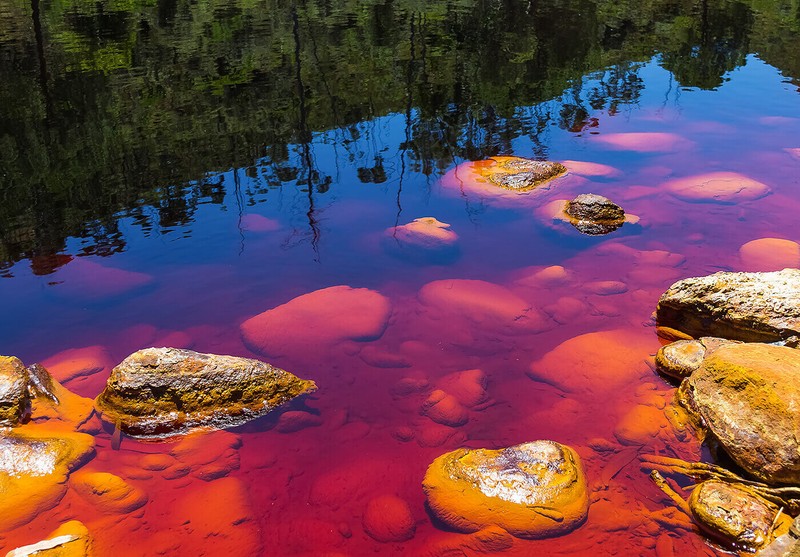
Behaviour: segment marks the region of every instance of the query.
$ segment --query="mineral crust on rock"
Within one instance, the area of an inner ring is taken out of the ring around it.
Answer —
[[[770,540],[771,533],[778,511],[777,507],[744,487],[716,480],[708,480],[698,485],[692,492],[689,503],[693,516],[703,530],[712,536],[738,548],[752,550],[758,549]]]
[[[495,164],[487,167],[483,173],[490,183],[505,189],[522,192],[532,190],[545,182],[566,172],[567,168],[558,162],[542,161],[510,156],[498,156],[491,159]]]
[[[588,509],[588,497],[583,469],[578,455],[570,448],[552,441],[540,440],[498,450],[478,449],[460,449],[440,456],[429,466],[423,484],[430,508],[437,517],[454,529],[465,532],[474,532],[490,526],[498,526],[517,537],[528,538],[541,538],[559,535],[571,531],[585,520]]]
[[[716,349],[722,346],[739,342],[712,337],[703,337],[697,340],[679,340],[661,347],[656,355],[655,361],[657,370],[666,375],[680,379],[687,377],[701,365],[706,357],[711,355]]]
[[[0,426],[11,426],[18,425],[28,411],[30,403],[30,398],[28,390],[28,372],[23,364],[18,358],[11,356],[0,356]]]
[[[656,316],[658,326],[673,329],[694,338],[709,336],[748,342],[763,342],[792,341],[792,337],[800,337],[800,269],[785,269],[781,271],[761,273],[738,273],[722,272],[707,276],[684,279],[673,284],[659,299]]]
[[[679,398],[689,411],[697,415],[732,459],[748,473],[770,484],[795,484],[800,483],[800,388],[800,349],[757,343],[735,343],[718,347],[681,385]]]
[[[313,391],[317,388],[313,381],[303,380],[286,371],[256,360],[230,356],[198,353],[190,350],[167,348],[148,348],[134,353],[113,369],[104,390],[95,401],[96,408],[106,420],[115,424],[124,432],[137,436],[163,436],[185,432],[196,427],[230,427],[260,416],[299,395]]]

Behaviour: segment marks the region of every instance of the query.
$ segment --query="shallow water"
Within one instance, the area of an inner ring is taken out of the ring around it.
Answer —
[[[796,240],[800,160],[796,13],[790,4],[756,10],[747,2],[659,3],[618,15],[618,2],[448,3],[427,7],[401,3],[343,5],[221,2],[200,5],[180,2],[32,5],[0,1],[6,28],[0,32],[2,174],[0,351],[46,365],[71,391],[92,398],[101,391],[110,368],[139,347],[168,345],[265,359],[318,384],[318,392],[244,426],[179,442],[147,443],[124,437],[116,451],[108,424],[96,432],[97,455],[84,470],[112,472],[148,494],[148,504],[128,514],[104,513],[71,488],[54,509],[0,536],[2,550],[36,541],[72,517],[87,524],[100,555],[463,555],[477,555],[472,537],[450,531],[429,514],[420,484],[432,459],[458,447],[498,447],[547,438],[575,447],[586,465],[593,500],[587,522],[569,535],[540,541],[515,540],[503,555],[714,555],[722,552],[664,510],[671,505],[639,467],[639,455],[658,453],[694,459],[705,455],[691,432],[675,432],[666,417],[674,388],[652,372],[648,362],[659,346],[651,316],[659,296],[676,279],[719,271],[782,268],[792,257],[770,247],[756,259],[739,254],[741,245],[761,237]],[[245,346],[239,328],[245,320],[303,295],[335,285],[370,288],[391,300],[392,316],[377,340],[337,339],[353,316],[333,315],[311,330],[304,314],[285,315],[288,340],[265,355]],[[530,195],[499,195],[468,182],[470,163],[499,153],[569,162],[567,176]],[[547,204],[589,192],[607,196],[641,219],[606,236],[588,237],[551,218]],[[488,378],[487,399],[467,410],[467,422],[458,428],[437,424],[420,412],[426,398],[454,372],[480,368]],[[380,543],[365,533],[361,518],[370,499],[389,494],[405,499],[417,524],[414,536],[406,542]],[[431,254],[402,245],[393,227],[432,215],[458,235],[455,247]],[[678,181],[705,182],[731,172],[760,184],[710,198],[687,195]]]

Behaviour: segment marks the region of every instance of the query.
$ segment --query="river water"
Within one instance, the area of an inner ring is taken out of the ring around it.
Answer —
[[[128,514],[99,509],[71,488],[55,507],[0,537],[2,550],[37,541],[68,519],[80,519],[94,536],[97,555],[479,555],[716,555],[724,552],[682,522],[639,465],[641,454],[709,458],[690,430],[674,430],[667,417],[675,387],[653,373],[650,360],[660,345],[652,317],[659,295],[677,279],[725,270],[763,270],[793,263],[773,240],[740,254],[741,245],[763,238],[798,240],[800,21],[798,2],[721,1],[627,3],[596,0],[517,2],[299,2],[231,0],[192,2],[180,0],[32,3],[0,0],[0,304],[0,352],[45,365],[71,390],[89,398],[100,393],[111,368],[136,349],[157,345],[260,358],[318,383],[318,391],[244,427],[168,442],[112,441],[113,426],[95,428],[97,455],[84,469],[114,473],[147,494],[148,504]],[[427,510],[420,481],[433,458],[461,446],[496,448],[546,438],[573,446],[585,464],[592,500],[587,522],[566,536],[479,550],[469,536],[451,531]],[[283,341],[268,351],[245,343],[239,326],[250,317],[337,284],[377,291],[392,304],[386,329],[367,340],[347,332],[359,316],[331,311],[343,288],[316,294],[299,310],[284,312]],[[541,191],[526,195],[499,194],[468,182],[472,163],[498,154],[564,161],[571,172]],[[552,203],[584,193],[604,194],[639,219],[606,236],[586,236],[552,217]],[[455,428],[435,422],[422,411],[432,389],[453,387],[453,373],[478,368],[486,378],[486,393]],[[405,501],[416,523],[413,538],[384,544],[367,535],[362,518],[369,501],[389,494]],[[423,250],[403,243],[401,226],[421,217],[436,217],[458,236],[452,245]],[[689,186],[716,184],[716,196]]]

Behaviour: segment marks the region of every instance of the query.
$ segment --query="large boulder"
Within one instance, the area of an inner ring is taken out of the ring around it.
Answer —
[[[585,520],[589,508],[585,477],[579,457],[572,449],[552,441],[540,440],[498,450],[478,449],[460,449],[440,456],[428,468],[423,484],[431,511],[450,527],[463,532],[474,532],[490,526],[498,526],[516,536],[524,538],[544,538],[569,532]]]
[[[682,383],[679,398],[689,411],[697,415],[733,460],[750,474],[768,483],[795,484],[800,483],[800,387],[800,349],[757,343],[724,344],[705,357],[702,364]]]
[[[203,354],[189,350],[169,348],[148,348],[134,353],[113,369],[103,392],[96,398],[95,406],[105,419],[117,425],[123,431],[134,436],[162,436],[185,432],[196,427],[231,427],[262,415],[299,395],[316,390],[314,381],[303,380],[286,371],[256,360],[224,355]]]
[[[722,272],[707,276],[684,279],[673,284],[660,298],[657,309],[657,323],[659,327],[677,331],[683,335],[695,338],[710,336],[749,342],[769,342],[784,341],[800,335],[800,269],[785,269],[781,271],[760,273],[738,273]]]
[[[0,426],[14,426],[19,424],[29,410],[30,402],[28,387],[28,371],[18,358],[11,356],[0,356]]]

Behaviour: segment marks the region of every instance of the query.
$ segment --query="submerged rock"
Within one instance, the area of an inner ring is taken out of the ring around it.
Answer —
[[[14,426],[19,424],[27,414],[30,406],[30,398],[28,388],[28,372],[23,364],[18,358],[10,356],[0,356],[0,426]]]
[[[416,524],[407,502],[395,496],[383,495],[370,500],[366,507],[362,518],[362,522],[365,532],[376,541],[383,542],[400,542],[408,540],[414,536]]]
[[[695,519],[702,529],[712,536],[736,547],[752,551],[758,549],[771,539],[772,530],[779,510],[776,506],[742,486],[716,480],[701,482],[693,491],[688,503]]]
[[[87,472],[82,470],[72,475],[70,480],[71,484],[77,493],[88,502],[93,505],[94,509],[104,514],[127,514],[143,506],[148,500],[147,494],[138,488],[127,483],[123,478],[107,472]]]
[[[625,221],[625,213],[623,209],[607,198],[596,194],[581,194],[567,203],[565,213],[570,217],[570,223],[581,232],[588,235],[601,235],[609,233],[621,227]]]
[[[134,353],[113,369],[105,389],[96,399],[96,407],[106,420],[117,425],[123,431],[134,436],[163,436],[185,432],[196,427],[230,427],[258,417],[295,397],[316,390],[315,382],[300,379],[290,373],[260,361],[232,356],[205,354],[183,349],[163,348],[148,348]]]
[[[675,179],[665,183],[662,187],[681,200],[692,202],[713,202],[727,204],[758,199],[771,193],[771,189],[766,185],[747,176],[732,172],[714,172]]]
[[[766,342],[787,341],[800,335],[800,269],[785,269],[777,272],[755,273],[738,273],[722,272],[707,276],[684,279],[673,284],[660,298],[656,315],[658,327],[673,329],[693,338],[708,336],[750,342]]]
[[[738,250],[744,271],[775,271],[787,268],[795,268],[800,267],[800,244],[790,240],[777,238],[760,238],[743,244]]]
[[[395,255],[417,259],[431,259],[435,261],[442,260],[446,262],[458,255],[458,235],[450,229],[450,225],[440,221],[433,217],[423,217],[406,224],[386,229],[384,233],[383,244],[386,250]]]
[[[800,406],[800,349],[757,343],[732,343],[718,348],[705,358],[702,364],[681,385],[680,400],[687,409],[698,416],[731,458],[747,472],[768,483],[800,484],[800,421],[797,410]]]
[[[87,528],[83,523],[73,520],[64,524],[48,535],[46,539],[33,544],[17,548],[7,553],[5,557],[91,557],[95,554],[92,549],[92,541]]]
[[[571,531],[585,520],[589,508],[585,477],[579,457],[572,449],[552,441],[530,442],[499,450],[477,449],[460,449],[440,456],[428,468],[423,484],[431,511],[441,520],[454,529],[466,532],[474,532],[490,526],[498,526],[516,536],[524,538],[541,538],[559,535]]]

